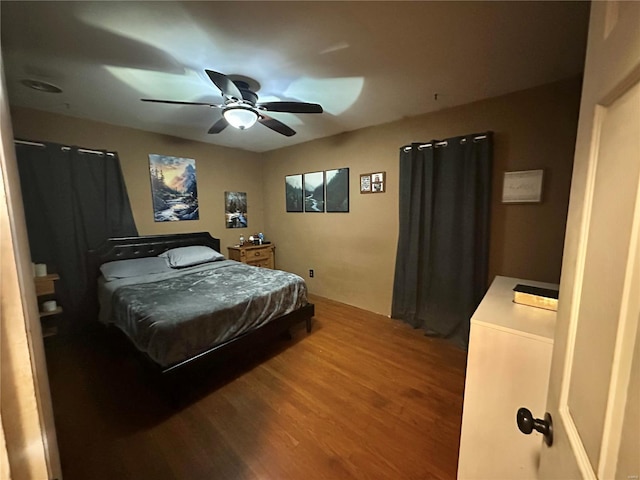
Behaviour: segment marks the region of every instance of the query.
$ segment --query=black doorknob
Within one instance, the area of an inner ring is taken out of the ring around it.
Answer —
[[[516,418],[518,427],[521,432],[525,434],[531,434],[533,430],[543,434],[545,443],[549,446],[551,446],[553,442],[553,428],[551,415],[547,412],[546,412],[543,420],[534,418],[530,410],[523,407],[518,410]]]

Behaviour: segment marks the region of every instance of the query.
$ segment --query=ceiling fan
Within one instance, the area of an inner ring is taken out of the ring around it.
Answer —
[[[323,109],[320,104],[302,102],[280,101],[258,103],[258,95],[251,90],[247,82],[239,80],[233,80],[221,73],[205,69],[206,74],[221,92],[224,98],[224,104],[150,99],[141,99],[141,101],[148,102],[182,105],[196,105],[222,109],[222,118],[212,125],[208,132],[210,134],[216,134],[221,132],[229,125],[242,130],[250,128],[257,122],[285,136],[293,136],[296,132],[288,126],[281,122],[268,116],[263,112],[312,113],[323,113]]]

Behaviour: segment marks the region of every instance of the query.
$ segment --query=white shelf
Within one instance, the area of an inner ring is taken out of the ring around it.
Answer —
[[[54,315],[61,314],[63,311],[62,307],[58,306],[55,310],[51,311],[43,311],[39,312],[40,318],[41,318]]]

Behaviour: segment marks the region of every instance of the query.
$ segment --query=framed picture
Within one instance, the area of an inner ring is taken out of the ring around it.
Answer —
[[[285,177],[285,192],[286,212],[303,212],[304,199],[303,190],[303,174],[297,174],[295,175],[290,175]]]
[[[304,197],[304,212],[324,212],[324,205],[325,201],[324,192],[324,172],[319,172],[305,173],[303,179]]]
[[[149,154],[150,175],[154,220],[158,222],[189,220],[199,220],[199,215],[195,159],[155,154]]]
[[[386,184],[386,172],[375,172],[360,175],[360,193],[382,193],[386,191],[385,182]]]
[[[225,192],[225,220],[226,228],[248,228],[247,205],[247,196],[246,192]]]
[[[504,177],[502,199],[502,203],[540,203],[542,198],[543,169],[535,170],[507,172],[504,173]]]
[[[379,193],[384,192],[384,183],[382,182],[375,182],[377,183],[372,183],[372,193]]]
[[[349,212],[349,168],[342,168],[338,169],[325,171],[326,187],[326,212]]]
[[[361,174],[360,177],[360,193],[370,193],[371,191],[371,175],[369,174]]]

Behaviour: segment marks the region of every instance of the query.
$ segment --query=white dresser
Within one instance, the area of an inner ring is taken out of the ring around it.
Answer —
[[[513,303],[513,287],[518,283],[547,288],[558,288],[557,285],[514,278],[497,276],[471,319],[458,470],[458,480],[536,479],[543,436],[536,432],[525,436],[516,425],[516,413],[519,407],[526,407],[538,418],[544,417],[555,327],[556,312]]]

